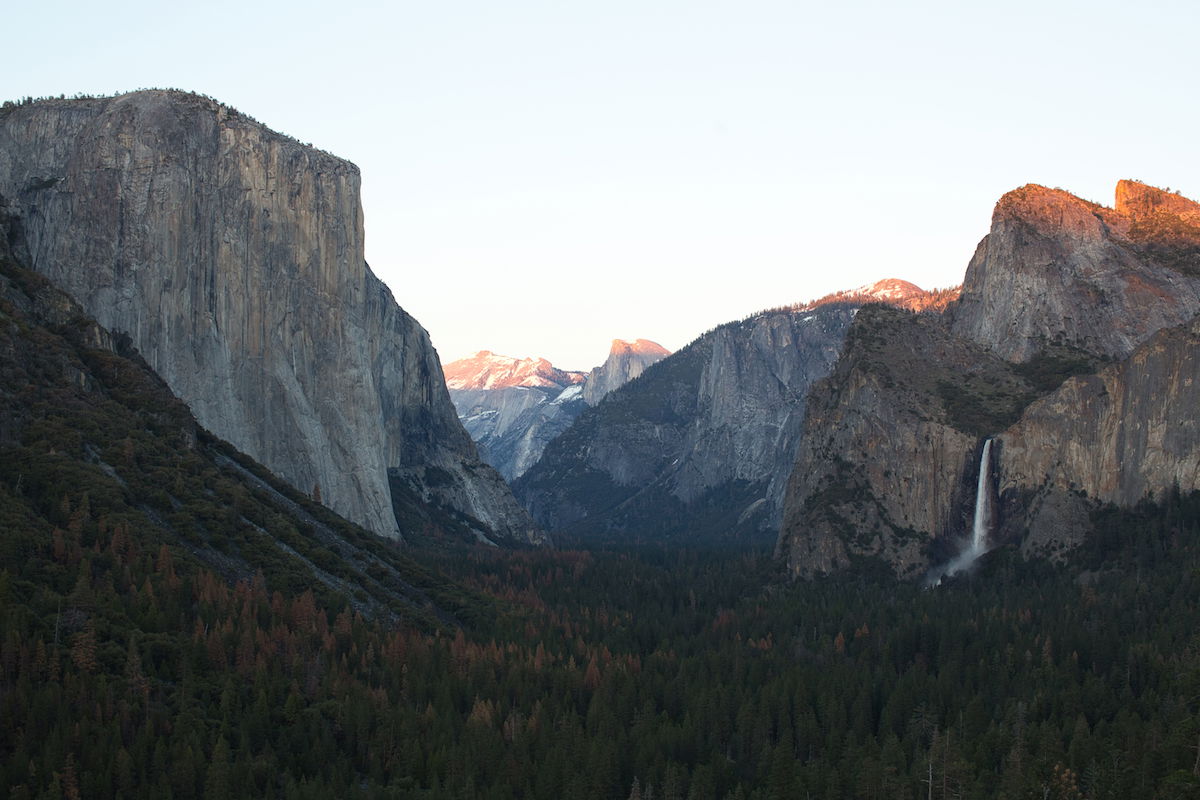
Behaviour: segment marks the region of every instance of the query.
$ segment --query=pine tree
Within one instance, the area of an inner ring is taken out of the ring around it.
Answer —
[[[231,796],[231,780],[230,749],[227,740],[222,736],[218,740],[213,749],[205,780],[204,795],[204,800],[228,800]]]

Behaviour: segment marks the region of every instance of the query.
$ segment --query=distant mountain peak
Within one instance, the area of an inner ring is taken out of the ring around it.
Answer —
[[[670,350],[653,341],[640,338],[632,341],[620,339],[614,339],[611,344],[610,355],[633,354],[664,357],[670,354]]]
[[[646,339],[637,339],[633,341],[614,339],[611,346],[609,355],[604,364],[592,370],[583,388],[583,399],[590,405],[594,405],[607,394],[641,375],[646,368],[670,355],[670,351],[657,343]]]
[[[499,389],[513,387],[563,388],[583,382],[585,373],[557,369],[545,358],[516,358],[497,354],[489,350],[480,350],[473,356],[445,364],[443,368],[447,386],[451,389]]]
[[[843,290],[797,306],[795,310],[802,311],[811,310],[828,304],[864,304],[876,302],[914,311],[941,310],[958,296],[958,288],[945,289],[928,291],[911,282],[896,278],[885,278],[872,283],[851,289]]]
[[[925,290],[911,282],[896,278],[887,278],[849,291],[862,295],[869,296],[881,301],[906,300],[910,298],[927,294]]]

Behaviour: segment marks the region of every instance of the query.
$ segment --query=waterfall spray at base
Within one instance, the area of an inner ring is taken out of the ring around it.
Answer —
[[[989,549],[989,534],[994,524],[994,512],[991,481],[991,456],[992,438],[985,441],[981,455],[976,494],[971,539],[962,552],[943,567],[932,572],[929,577],[929,585],[937,585],[943,576],[952,575],[968,568]]]

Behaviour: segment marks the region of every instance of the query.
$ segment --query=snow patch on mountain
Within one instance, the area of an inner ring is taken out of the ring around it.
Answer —
[[[585,376],[582,372],[559,370],[544,358],[516,358],[497,354],[491,351],[483,350],[470,357],[451,362],[443,366],[447,387],[458,390],[501,389],[519,386],[535,388],[563,388],[584,382]]]

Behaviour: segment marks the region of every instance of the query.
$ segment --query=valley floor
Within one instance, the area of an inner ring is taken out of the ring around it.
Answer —
[[[442,550],[418,556],[425,568],[463,586],[454,626],[429,615],[385,626],[356,614],[342,597],[272,586],[262,575],[232,586],[176,548],[139,545],[126,530],[102,531],[75,516],[47,542],[6,534],[0,578],[0,784],[11,798],[173,797],[686,798],[1196,797],[1200,705],[1200,493],[1097,517],[1097,534],[1068,568],[1023,562],[1012,550],[990,553],[977,571],[931,591],[859,570],[858,577],[788,585],[765,553],[673,550],[548,551]]]

